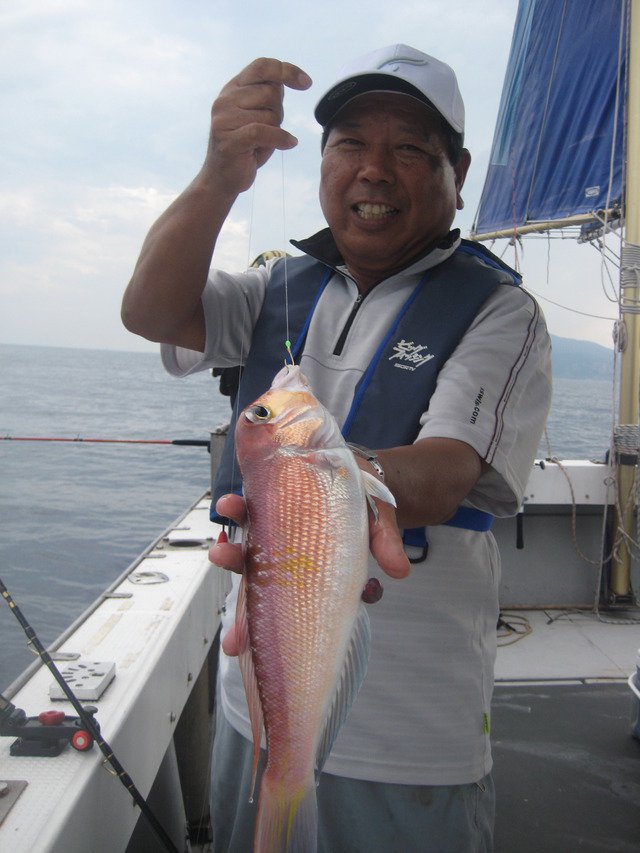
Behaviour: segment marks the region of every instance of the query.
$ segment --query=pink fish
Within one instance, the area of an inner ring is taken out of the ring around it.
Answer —
[[[366,582],[369,547],[367,500],[373,495],[394,504],[393,496],[378,479],[360,470],[332,415],[318,402],[297,366],[286,366],[275,378],[270,389],[241,413],[236,430],[236,445],[249,517],[245,534],[245,570],[239,592],[236,621],[242,674],[247,696],[254,743],[254,787],[262,732],[266,735],[267,758],[261,782],[254,845],[256,853],[309,853],[317,849],[316,774],[321,770],[365,676],[369,651],[369,621],[360,597]]]

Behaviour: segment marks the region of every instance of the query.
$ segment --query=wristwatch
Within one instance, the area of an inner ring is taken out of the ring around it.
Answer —
[[[348,442],[347,445],[355,454],[369,462],[377,473],[380,479],[384,482],[385,478],[384,470],[381,464],[377,453],[370,449],[354,443]]]

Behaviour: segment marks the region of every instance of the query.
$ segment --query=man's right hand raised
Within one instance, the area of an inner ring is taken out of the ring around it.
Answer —
[[[205,161],[197,176],[152,226],[145,240],[131,280],[125,292],[122,307],[123,324],[131,331],[149,339],[201,352],[205,350],[206,331],[201,299],[209,272],[216,241],[237,196],[252,185],[258,168],[265,163],[276,149],[288,150],[297,144],[296,138],[282,128],[284,87],[303,90],[311,86],[311,79],[298,66],[272,59],[257,59],[226,84],[213,105],[210,137]]]
[[[218,187],[223,182],[231,193],[241,193],[253,184],[257,170],[269,159],[275,150],[289,150],[297,144],[297,138],[282,128],[284,87],[303,91],[311,86],[312,80],[302,69],[290,63],[268,58],[261,58],[255,60],[224,86],[213,105],[210,138],[204,170],[215,177]]]

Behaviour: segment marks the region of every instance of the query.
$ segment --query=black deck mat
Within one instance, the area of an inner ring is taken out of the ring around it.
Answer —
[[[632,693],[626,683],[529,686],[495,686],[492,733],[497,803],[495,853],[547,853],[581,851],[640,851],[640,741],[631,736]]]

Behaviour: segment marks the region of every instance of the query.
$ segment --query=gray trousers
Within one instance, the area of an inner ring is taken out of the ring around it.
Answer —
[[[323,772],[317,790],[319,819],[318,836],[318,853],[490,853],[492,846],[495,803],[493,783],[490,774],[478,783],[448,786],[416,786],[381,783],[338,777]],[[218,704],[212,767],[211,808],[215,853],[251,853],[253,842],[253,829],[257,805],[257,795],[253,804],[248,801],[251,783],[252,745],[229,724]]]

